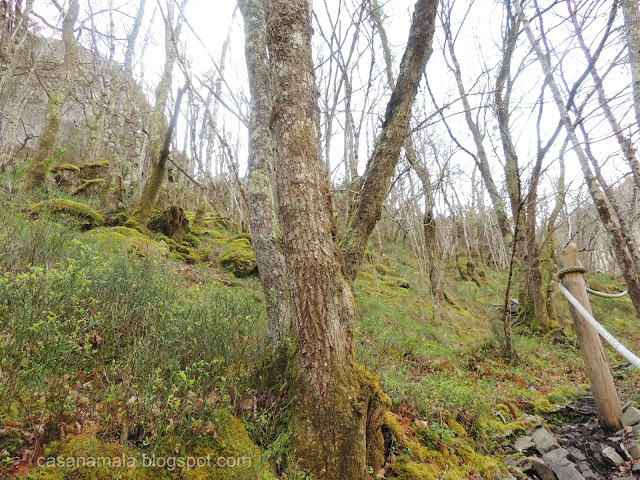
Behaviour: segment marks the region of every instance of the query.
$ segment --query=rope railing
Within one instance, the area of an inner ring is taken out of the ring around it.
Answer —
[[[597,331],[599,335],[623,357],[639,370],[640,370],[640,358],[630,351],[606,330],[561,283],[557,286],[567,299],[593,328]],[[570,273],[584,273],[584,267],[570,267],[571,271],[563,272],[563,274]],[[558,273],[558,277],[562,278],[561,271]],[[574,270],[576,269],[582,269],[582,271]]]

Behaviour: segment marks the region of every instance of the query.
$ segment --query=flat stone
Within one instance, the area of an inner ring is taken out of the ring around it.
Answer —
[[[555,471],[560,467],[572,464],[568,459],[569,453],[566,449],[562,448],[557,448],[542,455],[543,460]]]
[[[513,446],[516,450],[521,451],[526,451],[535,448],[535,445],[531,436],[523,436],[519,438],[514,442]]]
[[[531,461],[533,470],[534,470],[542,480],[557,480],[557,477],[553,471],[545,462],[540,459],[532,456],[529,460]]]
[[[639,473],[640,471],[640,461],[636,461],[638,462],[635,462],[632,468],[632,471],[636,473]]]
[[[634,459],[640,459],[640,440],[636,439],[630,441],[628,445],[627,444],[626,449],[630,456]]]
[[[611,442],[618,442],[623,439],[620,437],[614,436],[616,437],[608,437],[607,440]]]
[[[574,462],[582,462],[586,461],[586,457],[582,451],[577,448],[573,446],[568,446],[567,449],[571,458]]]
[[[555,438],[549,431],[544,428],[537,428],[531,435],[534,442],[538,451],[542,454],[544,454],[561,446],[559,444]]]
[[[557,470],[554,470],[558,479],[559,480],[584,480],[584,478],[573,465],[560,466]]]
[[[623,414],[620,420],[623,426],[631,426],[636,425],[640,423],[640,410],[634,407],[629,407]]]
[[[602,450],[602,454],[607,462],[614,466],[618,466],[624,463],[623,459],[612,447],[608,446]]]
[[[599,480],[599,478],[591,469],[586,463],[581,463],[578,465],[578,469],[585,480]]]

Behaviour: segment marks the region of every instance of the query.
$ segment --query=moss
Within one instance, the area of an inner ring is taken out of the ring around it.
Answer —
[[[250,244],[252,240],[252,237],[250,233],[244,232],[229,238],[228,243],[235,242],[233,241],[244,239],[248,240]]]
[[[78,166],[66,163],[62,164],[61,164],[51,167],[50,170],[52,172],[56,172],[64,170],[69,170],[73,171],[80,172],[80,168]]]
[[[385,275],[395,277],[399,276],[397,271],[391,267],[384,264],[378,263],[374,265],[374,267],[378,274]]]
[[[194,247],[198,247],[202,245],[202,241],[199,239],[194,235],[189,233],[190,234],[186,234],[183,238],[183,242],[185,242]]]
[[[189,221],[182,207],[173,205],[163,210],[156,210],[152,212],[147,223],[147,227],[154,232],[163,234],[179,242],[189,231]],[[134,215],[137,219],[138,217],[134,212]]]
[[[125,236],[126,237],[132,236],[137,237],[145,237],[145,235],[135,229],[124,226],[117,226],[112,228],[113,231],[121,234]]]
[[[149,480],[162,478],[162,470],[156,467],[141,467],[142,460],[136,457],[135,452],[129,450],[118,444],[100,441],[90,434],[86,434],[72,437],[68,437],[59,444],[53,444],[45,453],[44,466],[35,470],[28,475],[31,480],[61,480],[71,478],[78,480],[107,480],[115,478],[123,480]],[[48,464],[47,460],[55,462],[57,458],[66,460],[73,459],[79,459],[72,465],[57,466]],[[84,466],[83,462],[79,460],[84,458]]]
[[[217,411],[212,422],[215,428],[215,432],[204,436],[200,441],[192,456],[201,457],[211,456],[215,461],[219,458],[227,459],[228,465],[223,466],[199,467],[185,471],[180,478],[186,480],[277,480],[275,476],[259,450],[249,437],[242,423],[226,411]],[[234,462],[236,466],[229,466]]]
[[[248,238],[239,238],[229,243],[218,258],[220,265],[228,269],[237,277],[244,277],[257,273],[257,263],[249,242]]]
[[[17,429],[8,428],[0,429],[0,458],[7,457],[14,457],[21,453],[24,446],[24,442],[20,433]]]
[[[88,194],[90,189],[96,189],[105,183],[105,180],[101,178],[94,179],[88,180],[81,185],[75,189],[72,193],[73,197],[81,194]]]
[[[101,228],[94,229],[86,233],[86,234],[91,240],[99,242],[102,244],[110,244],[119,245],[123,243],[127,240],[126,236],[110,228],[99,227]]]
[[[147,231],[146,230],[142,225],[141,226],[135,218],[131,217],[124,224],[125,227],[136,230],[141,233],[143,234]]]
[[[170,238],[165,235],[159,234],[161,235],[156,235],[152,238],[158,242],[163,242],[173,248],[177,247],[177,242]]]
[[[127,249],[128,252],[139,256],[144,257],[151,255],[165,255],[169,253],[169,250],[167,246],[154,241],[142,235],[131,238],[128,244]]]
[[[171,256],[176,259],[182,262],[192,265],[198,262],[199,258],[197,254],[190,248],[184,245],[177,245],[174,251],[171,252]]]
[[[118,225],[125,225],[128,220],[129,220],[129,216],[124,212],[120,212],[115,215],[115,224]]]
[[[109,161],[107,160],[97,160],[99,161],[89,162],[78,165],[78,169],[83,170],[95,168],[105,167],[109,165]]]
[[[69,215],[79,219],[85,229],[90,229],[104,224],[104,218],[94,210],[84,204],[68,200],[60,199],[55,199],[35,204],[31,209],[32,215],[36,215],[41,211],[48,211],[54,214],[60,214]]]
[[[199,249],[198,249],[196,253],[202,262],[204,262],[208,261],[211,257],[211,249],[209,248],[204,247]]]

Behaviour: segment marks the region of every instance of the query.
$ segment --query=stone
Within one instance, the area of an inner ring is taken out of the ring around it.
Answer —
[[[531,461],[532,467],[538,475],[542,480],[556,480],[557,478],[554,472],[545,462],[540,459],[532,456],[529,460]]]
[[[531,436],[523,436],[519,438],[514,442],[513,446],[516,450],[521,451],[526,451],[535,448],[535,445]]]
[[[569,453],[566,449],[562,448],[557,448],[542,455],[543,460],[555,471],[561,467],[569,465],[572,463],[568,460]]]
[[[578,465],[578,469],[585,480],[599,480],[599,476],[594,473],[591,469],[587,463],[581,463]]]
[[[640,410],[634,407],[629,407],[623,414],[620,420],[623,426],[632,426],[636,425],[640,423]]]
[[[614,436],[616,437],[608,437],[607,440],[611,442],[618,442],[623,439],[620,437]]]
[[[607,462],[612,466],[618,466],[624,463],[623,459],[612,447],[608,446],[602,450],[602,454]]]
[[[574,462],[582,462],[586,461],[586,457],[582,451],[577,448],[573,446],[568,446],[567,449],[571,458]]]
[[[635,462],[632,468],[632,471],[636,473],[640,473],[640,461],[636,461],[638,462]]]
[[[640,459],[640,440],[636,439],[632,439],[626,447],[626,449],[630,456],[634,459]]]
[[[559,480],[584,480],[584,478],[573,465],[566,465],[560,467],[554,471],[558,479]]]
[[[549,431],[544,428],[537,428],[532,434],[532,438],[535,443],[537,449],[542,455],[561,446],[559,444],[555,438]]]

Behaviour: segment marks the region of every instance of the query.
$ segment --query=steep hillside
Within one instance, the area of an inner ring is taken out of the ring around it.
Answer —
[[[171,209],[156,214],[152,232],[120,216],[117,220],[61,198],[36,205],[4,205],[0,213],[1,244],[0,311],[0,448],[2,477],[45,479],[80,478],[232,478],[237,479],[309,478],[297,469],[295,453],[289,450],[290,430],[285,363],[287,351],[272,351],[267,344],[262,294],[250,245],[251,235],[234,230],[214,213],[188,213],[177,223],[171,221]],[[499,311],[507,274],[479,266],[479,283],[460,280],[456,266],[448,266],[445,284],[451,301],[435,311],[416,259],[410,250],[401,244],[371,250],[355,284],[357,315],[356,349],[361,365],[381,379],[382,387],[393,403],[383,429],[386,455],[378,479],[511,478],[519,472],[513,441],[531,429],[533,414],[551,426],[572,423],[588,387],[566,310],[561,311],[563,330],[542,338],[517,327],[513,336],[515,358],[503,355]],[[639,342],[639,323],[628,300],[593,299],[594,312],[612,332],[631,345]],[[614,367],[622,399],[639,402],[640,374],[627,369]],[[618,285],[602,275],[591,280],[602,290]],[[112,463],[78,464],[78,458],[109,458]],[[225,465],[189,464],[207,458],[224,459]],[[610,350],[606,353],[613,366],[621,363]],[[99,226],[106,220],[128,226]],[[113,465],[114,457],[129,466]]]

